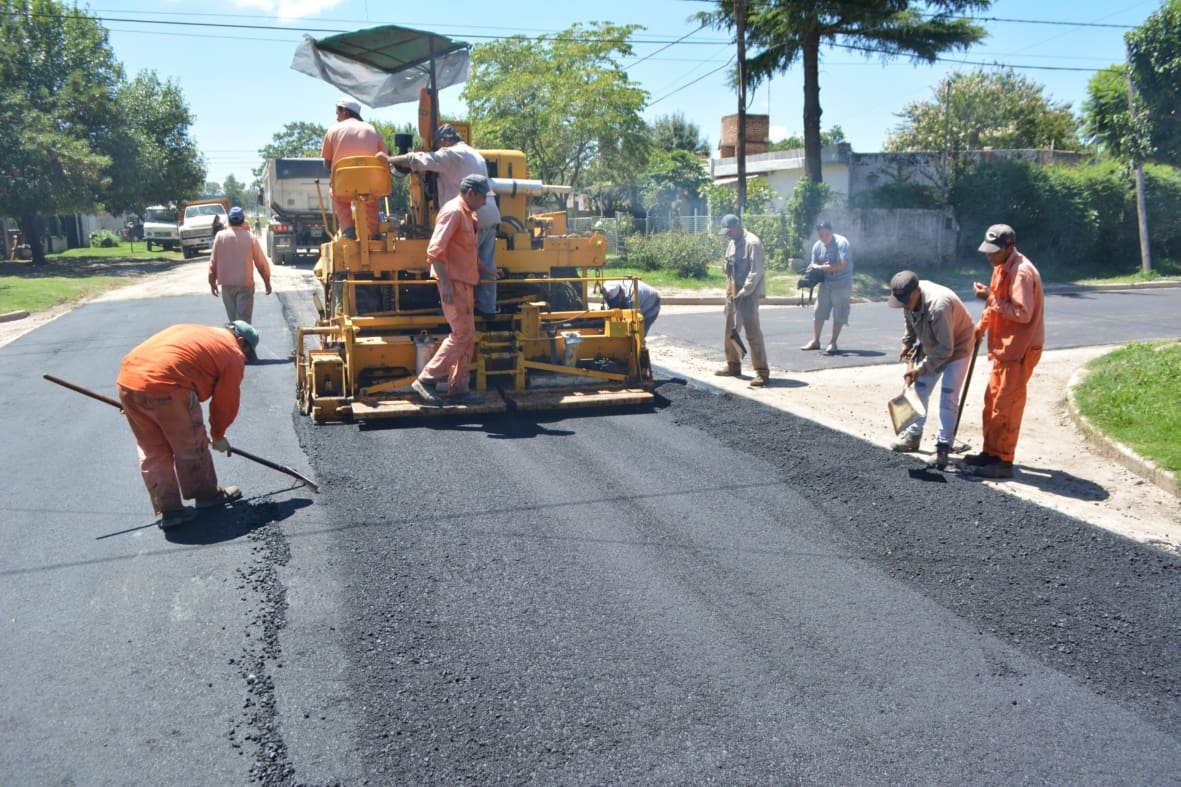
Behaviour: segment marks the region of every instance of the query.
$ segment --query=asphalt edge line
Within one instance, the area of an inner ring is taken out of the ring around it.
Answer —
[[[1085,366],[1074,371],[1067,384],[1066,399],[1068,413],[1087,443],[1099,454],[1120,464],[1143,479],[1176,496],[1181,498],[1181,485],[1170,471],[1160,467],[1151,460],[1141,456],[1128,446],[1107,437],[1081,413],[1076,400],[1076,389],[1091,371]]]

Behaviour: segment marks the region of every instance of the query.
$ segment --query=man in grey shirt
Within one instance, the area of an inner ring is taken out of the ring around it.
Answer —
[[[839,353],[837,342],[842,328],[849,320],[853,275],[853,267],[848,240],[843,236],[834,233],[830,222],[824,220],[816,226],[819,239],[812,248],[811,261],[806,270],[821,270],[826,277],[820,284],[814,316],[814,327],[812,340],[800,348],[804,350],[820,350],[820,338],[824,323],[831,316],[833,321],[831,340],[825,351],[829,356]]]

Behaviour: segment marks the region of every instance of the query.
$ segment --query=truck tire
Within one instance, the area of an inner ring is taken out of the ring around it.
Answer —
[[[185,259],[191,259],[194,255],[194,251],[192,247],[183,247],[183,255]]]
[[[151,240],[146,240],[145,243],[146,249],[149,253],[152,249],[153,244]]]

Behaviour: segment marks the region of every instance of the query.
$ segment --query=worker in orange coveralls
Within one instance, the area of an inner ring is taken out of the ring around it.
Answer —
[[[258,343],[258,334],[250,324],[237,320],[221,328],[183,323],[164,329],[134,348],[124,357],[117,380],[119,400],[137,442],[141,473],[162,529],[170,529],[196,518],[196,509],[183,505],[183,499],[195,499],[197,510],[223,506],[242,497],[238,486],[219,487],[209,447],[230,454],[230,445],[224,434],[238,413],[245,362]],[[207,436],[200,402],[209,400],[210,431]]]
[[[370,124],[361,119],[361,104],[348,96],[343,96],[336,103],[336,123],[329,128],[323,141],[321,154],[325,165],[330,172],[336,163],[346,158],[357,156],[375,156],[379,153],[389,153],[380,133]],[[341,235],[347,238],[356,239],[355,227],[350,197],[333,195],[329,190]],[[379,215],[378,201],[374,199],[367,202],[368,227],[372,238],[381,237],[377,231]]]
[[[434,389],[446,374],[448,381],[448,404],[479,405],[485,403],[481,395],[469,389],[470,365],[475,343],[474,288],[479,281],[477,242],[478,224],[476,213],[485,203],[490,192],[490,183],[484,175],[473,174],[462,178],[458,195],[440,209],[427,250],[432,276],[436,278],[443,312],[451,331],[412,384],[413,390],[428,404],[435,406],[445,404]]]
[[[977,329],[978,337],[987,331],[988,356],[993,364],[984,399],[982,453],[965,456],[965,462],[976,475],[987,478],[1012,478],[1013,462],[1027,396],[1027,384],[1042,354],[1044,342],[1044,292],[1038,269],[1015,248],[1015,232],[1010,225],[997,224],[989,227],[978,250],[986,254],[993,269],[989,285],[973,282],[975,297],[986,301],[986,305]]]

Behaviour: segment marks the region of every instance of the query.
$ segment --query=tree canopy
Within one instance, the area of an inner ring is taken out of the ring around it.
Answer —
[[[683,114],[678,112],[671,115],[665,115],[657,118],[651,125],[650,131],[653,148],[667,153],[678,150],[701,155],[708,155],[710,151],[709,141],[702,136],[700,129],[697,125],[686,120]]]
[[[938,55],[949,50],[964,49],[984,37],[984,29],[963,16],[967,11],[988,9],[992,0],[930,0],[921,3],[904,0],[745,0],[747,60],[745,74],[746,88],[752,88],[791,67],[798,59],[803,62],[805,176],[814,182],[821,182],[821,116],[819,72],[821,45],[826,44],[886,59],[905,56],[916,62],[934,62]],[[721,29],[736,30],[735,5],[731,0],[715,0],[716,10],[698,14],[697,19]]]
[[[769,144],[769,151],[787,151],[804,149],[806,140],[801,136],[795,135]],[[834,125],[829,129],[820,133],[820,142],[822,146],[844,143],[847,139],[841,125]]]
[[[51,0],[0,0],[0,214],[15,217],[30,246],[34,264],[44,263],[43,217],[103,208],[114,211],[137,210],[150,202],[174,199],[199,186],[204,176],[203,165],[187,132],[191,118],[177,88],[146,71],[128,83],[99,21],[76,8]]]
[[[909,102],[899,114],[904,122],[890,134],[885,147],[891,151],[943,151],[958,152],[989,147],[1000,149],[1051,148],[1074,150],[1081,148],[1078,123],[1068,103],[1054,103],[1044,92],[1044,86],[1016,73],[1011,68],[998,71],[955,71],[944,81],[932,87],[932,100]]]
[[[1126,35],[1132,76],[1141,106],[1136,118],[1149,147],[1149,157],[1160,162],[1181,166],[1181,0],[1167,0],[1143,24]]]
[[[644,169],[650,147],[646,125],[640,114],[648,97],[618,65],[617,59],[633,53],[628,39],[638,26],[600,23],[584,26],[576,24],[556,35],[547,34],[533,38],[518,35],[473,47],[471,75],[461,94],[468,107],[476,147],[517,149],[526,153],[531,177],[555,184],[584,186],[597,179],[618,183],[626,182]]]

